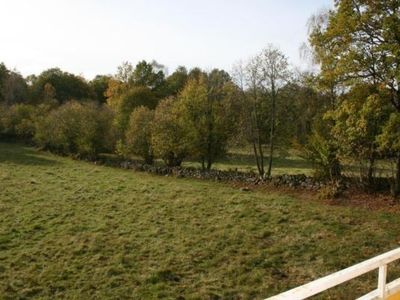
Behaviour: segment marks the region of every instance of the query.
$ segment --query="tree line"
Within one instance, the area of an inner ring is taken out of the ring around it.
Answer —
[[[168,166],[180,166],[185,158],[197,159],[201,164],[203,169],[210,169],[215,161],[226,154],[228,145],[243,142],[255,142],[256,137],[255,126],[259,135],[255,154],[259,163],[267,158],[258,154],[271,140],[279,146],[284,139],[289,147],[289,130],[284,131],[284,126],[294,125],[293,121],[298,119],[294,106],[299,105],[302,99],[292,99],[291,95],[304,87],[286,79],[284,84],[281,77],[289,74],[289,66],[284,55],[278,50],[271,46],[264,50],[263,55],[268,52],[283,61],[284,71],[279,78],[270,78],[277,90],[284,89],[287,93],[270,98],[266,81],[260,79],[267,74],[259,68],[260,86],[254,86],[254,91],[246,87],[238,85],[239,76],[233,75],[223,70],[216,69],[206,72],[196,67],[189,71],[184,67],[179,67],[171,74],[167,76],[164,67],[156,62],[141,61],[135,66],[127,62],[120,65],[115,75],[98,75],[91,81],[76,75],[64,72],[57,68],[47,70],[36,76],[23,77],[15,71],[8,69],[2,64],[2,90],[16,92],[2,92],[1,123],[3,137],[20,137],[34,142],[40,147],[64,154],[71,154],[94,159],[100,152],[115,152],[122,156],[139,155],[150,165],[155,158],[162,158]],[[280,105],[273,113],[275,119],[273,129],[264,134],[270,123],[270,100],[274,107]],[[267,177],[266,172],[260,167],[260,176]],[[252,71],[246,67],[245,73]],[[285,134],[286,139],[278,137]],[[254,92],[258,95],[253,99]],[[273,152],[273,146],[268,148]]]
[[[15,71],[0,63],[0,131],[3,138],[20,138],[33,142],[38,146],[59,153],[95,159],[100,153],[108,152],[127,157],[134,155],[142,157],[146,163],[152,164],[155,158],[161,158],[169,167],[180,166],[185,159],[197,159],[204,170],[210,169],[217,160],[225,155],[231,144],[248,145],[251,149],[260,178],[271,178],[276,152],[297,148],[314,164],[317,176],[333,180],[341,178],[345,165],[353,165],[359,182],[366,186],[374,186],[380,161],[392,162],[391,192],[395,195],[400,195],[400,22],[398,1],[341,0],[335,2],[335,8],[311,16],[309,25],[308,53],[319,68],[319,72],[301,72],[293,70],[284,54],[276,47],[269,45],[257,54],[236,64],[230,73],[217,69],[207,72],[198,68],[188,69],[179,66],[173,73],[168,75],[164,66],[156,62],[141,61],[134,66],[127,62],[120,65],[115,75],[98,75],[91,82],[82,77],[54,68],[25,78]]]

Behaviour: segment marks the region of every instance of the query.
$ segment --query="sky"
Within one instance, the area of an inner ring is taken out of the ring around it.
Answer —
[[[143,59],[150,61],[155,60],[166,66],[170,74],[179,64],[190,68],[197,66],[203,69],[221,68],[229,71],[234,63],[256,54],[269,44],[273,44],[286,54],[293,66],[305,67],[306,63],[300,58],[299,48],[307,39],[307,20],[313,14],[324,8],[332,8],[333,0],[167,0],[0,0],[0,62],[4,62],[9,69],[15,68],[24,75],[37,74],[50,67],[59,67],[63,70],[84,76],[90,80],[97,74],[115,74],[118,65],[127,60],[134,64]]]

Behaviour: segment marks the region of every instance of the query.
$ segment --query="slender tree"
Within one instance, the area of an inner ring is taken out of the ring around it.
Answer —
[[[267,172],[267,177],[271,177],[274,149],[275,141],[277,101],[278,94],[281,89],[288,81],[290,77],[290,73],[286,56],[278,49],[270,45],[262,51],[261,56],[262,70],[263,78],[262,82],[264,87],[269,95],[271,100],[270,120],[269,141],[269,160]]]

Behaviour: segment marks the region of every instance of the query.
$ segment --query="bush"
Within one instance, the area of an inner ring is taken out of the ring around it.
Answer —
[[[154,151],[155,155],[162,158],[168,167],[180,166],[183,160],[190,152],[190,144],[188,130],[184,123],[182,116],[182,112],[178,102],[173,97],[160,102],[155,111],[153,124],[151,132],[152,135],[151,140],[151,144]]]
[[[130,118],[126,134],[125,142],[125,146],[124,148],[127,154],[132,154],[137,155],[143,157],[147,164],[153,164],[153,151],[151,145],[151,130],[153,123],[154,115],[154,111],[150,110],[150,109],[143,106],[140,106],[133,111]]]
[[[378,148],[377,137],[382,133],[382,126],[388,118],[390,110],[387,99],[377,89],[376,85],[364,84],[359,84],[352,87],[352,89],[340,98],[340,104],[333,111],[329,111],[324,117],[328,120],[332,120],[333,126],[331,130],[331,134],[337,142],[339,158],[344,161],[353,163],[359,165],[359,180],[362,186],[368,189],[373,188],[377,168],[376,163],[380,156]]]
[[[340,178],[341,174],[341,168],[339,160],[337,156],[337,148],[333,142],[317,132],[314,132],[310,137],[305,147],[306,157],[314,164],[315,172],[314,176],[319,179],[327,179],[332,180]]]
[[[35,107],[31,105],[23,104],[17,104],[10,106],[2,106],[0,109],[0,131],[2,135],[13,138],[21,138],[26,140],[30,140],[33,136],[35,131],[35,121],[37,116],[41,110],[42,107]]]
[[[334,199],[338,198],[342,196],[346,188],[346,186],[339,180],[334,180],[328,183],[320,189],[318,195],[320,199]]]
[[[124,136],[126,130],[129,122],[130,116],[134,109],[140,106],[144,106],[153,109],[156,107],[158,100],[154,94],[149,88],[140,86],[135,86],[130,88],[121,94],[119,94],[108,99],[108,105],[115,111],[116,115],[115,123],[120,135]]]
[[[392,113],[387,123],[383,127],[382,134],[377,138],[380,145],[380,150],[385,153],[387,157],[394,161],[394,170],[391,182],[391,191],[392,195],[396,197],[400,197],[400,133],[400,113]]]
[[[47,116],[38,120],[34,139],[39,146],[51,150],[64,154],[71,154],[86,158],[93,159],[101,152],[112,151],[114,146],[114,135],[112,126],[113,116],[112,112],[105,106],[99,106],[94,103],[83,104],[73,101],[65,104],[54,110]]]

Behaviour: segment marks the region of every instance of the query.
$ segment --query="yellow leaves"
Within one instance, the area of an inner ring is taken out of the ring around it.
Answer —
[[[120,81],[114,79],[110,79],[108,85],[108,87],[105,93],[105,95],[107,98],[107,103],[112,109],[116,109],[117,106],[118,108],[120,96],[127,88],[127,85],[124,83]]]
[[[395,112],[390,115],[389,121],[388,121],[383,128],[382,133],[378,138],[381,150],[389,151],[393,151],[399,152],[400,150],[400,113],[396,112]]]

